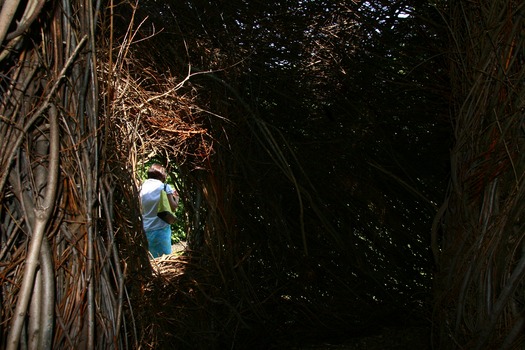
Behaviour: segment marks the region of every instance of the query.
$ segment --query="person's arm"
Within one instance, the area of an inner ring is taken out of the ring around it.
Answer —
[[[178,206],[179,200],[179,196],[177,192],[175,190],[173,193],[169,194],[167,194],[167,196],[172,212],[175,212]]]

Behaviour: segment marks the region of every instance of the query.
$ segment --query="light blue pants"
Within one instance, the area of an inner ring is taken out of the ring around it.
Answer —
[[[171,227],[167,226],[166,228],[156,230],[146,231],[146,235],[147,237],[149,250],[153,258],[159,257],[165,254],[167,255],[172,253],[171,240]]]

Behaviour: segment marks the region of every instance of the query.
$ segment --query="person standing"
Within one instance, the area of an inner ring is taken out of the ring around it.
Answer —
[[[171,210],[175,212],[179,202],[179,196],[176,190],[172,188],[169,184],[165,184],[167,175],[166,170],[162,165],[156,163],[151,165],[147,172],[147,178],[142,185],[140,191],[140,195],[142,210],[143,225],[147,238],[149,251],[154,258],[158,257],[164,254],[171,254],[171,225],[157,216],[157,208],[162,190],[166,191]]]

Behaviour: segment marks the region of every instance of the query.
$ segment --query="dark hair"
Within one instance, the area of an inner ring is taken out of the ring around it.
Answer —
[[[150,167],[147,172],[147,176],[151,179],[155,179],[159,180],[163,182],[166,180],[167,175],[166,170],[162,165],[155,163],[150,166]]]

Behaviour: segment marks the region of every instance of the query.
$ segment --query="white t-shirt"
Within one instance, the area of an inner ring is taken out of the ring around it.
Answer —
[[[140,194],[142,209],[143,227],[147,231],[162,229],[169,225],[157,216],[157,207],[160,197],[160,193],[164,188],[165,184],[159,180],[155,179],[147,179],[141,186]],[[174,191],[169,184],[166,184],[166,194],[173,194]]]

